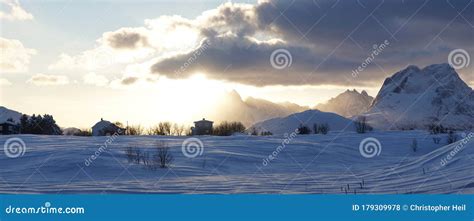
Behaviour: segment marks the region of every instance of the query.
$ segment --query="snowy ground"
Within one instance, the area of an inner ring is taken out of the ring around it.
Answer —
[[[137,136],[119,136],[87,167],[84,162],[108,139],[105,137],[36,136],[26,135],[0,136],[0,143],[4,144],[9,138],[18,137],[25,141],[26,149],[24,155],[17,158],[9,158],[0,150],[0,193],[7,193],[257,193],[334,193],[338,194],[383,193],[474,193],[474,138],[458,142],[451,145],[446,145],[446,135],[438,135],[443,138],[439,144],[435,144],[432,139],[433,135],[420,131],[413,131],[395,132],[375,132],[364,134],[331,132],[327,135],[298,135],[293,138],[288,138],[288,145],[278,153],[278,157],[265,166],[262,160],[272,154],[283,141],[283,136],[258,137],[252,136],[210,137],[206,136],[198,137],[203,143],[203,155],[188,159],[182,152],[181,143],[189,137]],[[158,141],[164,141],[170,146],[174,159],[171,168],[151,170],[142,165],[129,161],[125,153],[125,147],[138,147],[143,152],[154,153],[155,147]],[[363,157],[358,149],[362,139],[372,137],[378,139],[381,145],[380,155],[370,158]],[[442,162],[457,145],[457,151],[444,167]],[[411,147],[414,137],[418,143],[418,149],[415,153]]]

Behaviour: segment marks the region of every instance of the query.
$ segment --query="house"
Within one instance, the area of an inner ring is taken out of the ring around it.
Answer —
[[[194,124],[195,126],[191,128],[192,132],[192,135],[209,135],[212,133],[213,123],[212,121],[209,121],[204,118],[203,119],[199,121],[195,121]]]
[[[20,129],[19,125],[14,123],[14,121],[12,120],[7,120],[7,121],[0,123],[0,133],[1,135],[18,134]]]
[[[126,130],[125,128],[122,128],[108,121],[104,120],[101,117],[101,120],[95,124],[92,128],[92,136],[108,136],[112,135],[116,133],[119,135],[124,135]]]

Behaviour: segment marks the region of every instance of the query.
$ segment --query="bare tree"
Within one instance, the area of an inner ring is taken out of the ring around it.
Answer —
[[[164,142],[160,142],[157,146],[157,153],[154,157],[154,161],[157,162],[160,168],[168,168],[173,161],[174,159],[170,151],[170,149]]]
[[[128,135],[143,135],[144,131],[143,127],[140,125],[132,125],[127,128],[126,133]]]
[[[178,133],[179,127],[177,123],[175,123],[172,125],[171,134],[178,136],[179,136]]]
[[[180,125],[178,131],[178,136],[180,136],[184,135],[185,127],[184,125]]]
[[[158,125],[159,130],[161,135],[171,135],[171,130],[172,126],[170,122],[160,122]]]
[[[365,133],[372,130],[372,127],[365,121],[367,121],[365,116],[361,116],[353,123],[355,124],[356,132],[359,133]]]
[[[184,131],[184,125],[179,125],[176,123],[174,123],[172,129],[171,134],[178,136],[182,136]]]

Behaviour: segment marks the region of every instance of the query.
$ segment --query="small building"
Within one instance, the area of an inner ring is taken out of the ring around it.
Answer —
[[[209,121],[204,118],[203,119],[199,121],[195,121],[194,124],[195,126],[191,128],[192,132],[192,135],[208,135],[212,134],[213,125],[213,121]]]
[[[122,128],[108,121],[104,120],[101,117],[101,121],[97,122],[92,128],[92,136],[110,136],[116,133],[119,135],[124,135],[126,130],[125,128]]]
[[[7,121],[0,123],[0,133],[1,135],[18,134],[19,132],[20,127],[12,121],[8,121],[7,119]]]

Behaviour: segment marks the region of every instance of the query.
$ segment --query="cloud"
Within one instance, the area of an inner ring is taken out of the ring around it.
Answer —
[[[176,16],[161,16],[155,19],[146,19],[143,27],[128,27],[105,33],[97,41],[96,47],[76,55],[62,55],[57,65],[90,69],[105,68],[119,64],[149,66],[138,75],[134,73],[122,73],[121,83],[128,85],[138,81],[134,78],[147,79],[151,75],[172,78],[185,78],[198,72],[206,74],[209,78],[259,86],[274,85],[346,85],[361,86],[379,83],[390,74],[411,64],[420,66],[436,63],[446,63],[449,52],[456,48],[462,48],[473,54],[474,18],[472,12],[474,5],[469,0],[449,1],[403,1],[395,0],[377,1],[301,0],[297,1],[275,0],[267,0],[252,4],[225,3],[192,19]],[[292,65],[282,69],[274,68],[270,59],[273,52],[280,49],[287,50],[291,56]],[[357,77],[353,77],[351,71],[361,66],[374,51],[374,46],[378,46],[388,40],[391,44],[378,54]]]
[[[114,32],[108,32],[104,33],[102,39],[106,40],[106,44],[113,48],[120,49],[134,49],[142,47],[146,47],[149,45],[145,30],[141,29],[122,28]]]
[[[155,55],[162,56],[188,50],[195,46],[199,35],[199,32],[189,20],[178,16],[163,16],[159,18],[145,21],[145,27],[127,28],[121,28],[115,31],[109,32],[105,32],[100,38],[96,40],[97,45],[93,48],[74,55],[66,54],[61,54],[56,62],[49,65],[49,69],[54,70],[62,70],[79,69],[93,71],[97,71],[120,65],[133,64],[151,58]]]
[[[0,86],[9,86],[13,84],[9,81],[9,80],[4,78],[0,78]]]
[[[199,71],[205,73],[212,78],[225,80],[260,86],[267,85],[299,85],[306,84],[369,85],[382,80],[389,74],[410,64],[423,65],[433,63],[445,63],[450,50],[454,48],[462,48],[474,52],[474,47],[471,39],[474,34],[474,16],[470,13],[474,8],[474,4],[464,0],[454,3],[443,1],[428,2],[418,1],[403,2],[392,0],[380,2],[376,1],[315,1],[309,0],[295,1],[274,0],[262,1],[251,7],[241,7],[235,4],[225,4],[214,11],[213,19],[208,19],[206,25],[202,29],[212,46],[189,65],[188,60],[200,49],[170,57],[159,59],[150,68],[152,73],[172,77],[187,76]],[[280,70],[271,67],[270,60],[271,53],[278,49],[284,49],[290,52],[293,64],[288,68]],[[373,62],[356,78],[351,77],[351,71],[361,65],[373,51],[374,45],[379,45],[387,40],[391,42],[390,46],[376,56]],[[277,44],[268,43],[272,38],[282,40]],[[231,27],[222,29],[222,23]],[[182,72],[181,66],[188,66]]]
[[[8,20],[12,21],[17,20],[33,20],[33,15],[24,10],[21,6],[18,0],[0,0],[0,5],[5,5],[8,10],[9,11],[0,11],[0,19]]]
[[[41,74],[37,74],[33,76],[26,82],[32,84],[33,84],[37,86],[59,85],[64,85],[69,84],[69,80],[67,76],[61,75],[53,75]]]
[[[109,82],[109,80],[103,75],[99,75],[95,73],[91,72],[91,73],[86,74],[83,78],[84,83],[86,84],[98,86],[106,86]]]
[[[77,55],[70,55],[65,53],[61,54],[56,62],[47,67],[51,70],[66,70],[77,69],[95,71],[101,70],[116,64],[126,64],[135,62],[139,60],[150,56],[154,51],[145,48],[138,50],[129,50],[125,51],[121,50],[119,51],[105,45],[102,45],[97,48],[85,51]]]
[[[137,77],[127,77],[121,80],[121,84],[126,85],[130,85],[135,83],[138,79]]]
[[[0,36],[0,49],[1,53],[0,68],[0,72],[25,72],[28,70],[28,66],[30,59],[32,55],[36,54],[36,50],[27,48],[25,48],[23,44],[18,40],[2,38]]]
[[[166,76],[170,78],[186,78],[196,73],[206,73],[206,76],[210,78],[261,86],[265,85],[280,84],[304,84],[310,82],[304,82],[305,71],[314,68],[314,64],[321,61],[323,57],[304,47],[290,46],[278,41],[264,42],[256,42],[250,39],[242,39],[236,36],[224,36],[208,40],[211,42],[204,48],[205,44],[201,45],[198,49],[186,54],[164,59],[154,64],[151,68],[152,73]],[[272,52],[283,48],[290,52],[292,63],[287,69],[279,70],[273,67],[270,60]],[[345,80],[340,78],[335,78],[329,73],[314,79],[315,81],[322,84],[327,83],[334,83]]]

